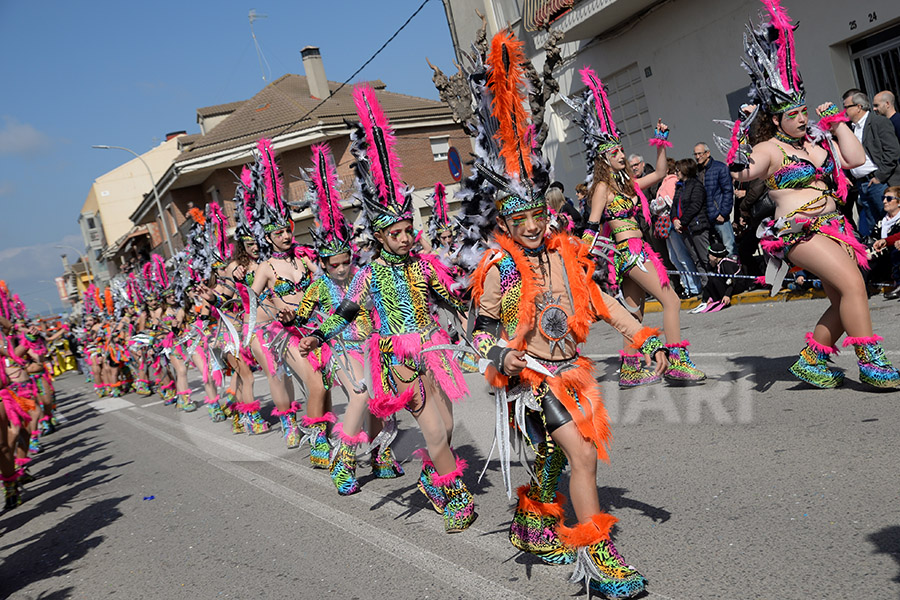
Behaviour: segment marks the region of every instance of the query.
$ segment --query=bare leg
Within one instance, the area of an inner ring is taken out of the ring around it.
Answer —
[[[344,433],[349,437],[354,437],[361,431],[366,413],[368,413],[368,403],[369,397],[367,391],[359,392],[354,392],[354,384],[363,377],[363,367],[357,360],[348,357],[348,362],[353,372],[352,376],[343,369],[338,369],[338,376],[348,395],[348,404],[342,420]],[[369,431],[371,438],[378,433],[372,429],[373,421],[377,422],[378,432],[381,428],[381,420],[375,418],[370,414],[370,426]]]
[[[837,306],[840,321],[837,325],[832,318],[817,326],[814,335],[816,341],[824,344],[833,345],[844,329],[850,337],[871,337],[873,332],[865,284],[856,262],[840,244],[826,237],[817,235],[805,242],[800,243],[790,251],[789,256],[792,263],[819,276],[823,283],[837,292],[837,298],[830,297],[833,306]]]
[[[218,394],[216,385],[209,371],[209,366],[198,353],[194,353],[191,357],[191,361],[201,374],[204,382],[204,390],[207,398],[215,398]]]
[[[250,346],[252,352],[257,361],[262,367],[266,373],[273,402],[279,411],[284,411],[289,409],[293,400],[293,385],[290,380],[282,376],[277,376],[274,372],[270,372],[267,360],[259,341],[258,337],[254,336],[251,341]]]
[[[306,416],[310,418],[320,418],[331,410],[331,399],[325,388],[321,373],[314,370],[308,359],[292,348],[285,353],[284,359],[293,372],[303,383],[307,389],[307,399]]]
[[[638,267],[633,268],[628,274],[625,283],[632,280],[645,292],[651,294],[659,300],[663,307],[663,327],[666,339],[666,343],[671,344],[681,342],[680,327],[680,300],[671,286],[662,287],[655,266],[648,262],[643,264],[647,270],[646,273]],[[641,305],[643,309],[643,296],[641,296]],[[625,289],[623,284],[623,294]]]
[[[426,399],[422,398],[418,379],[413,380],[410,384],[401,383],[398,377],[398,395],[403,393],[409,386],[413,386],[415,391],[409,405],[425,440],[427,450],[436,470],[439,475],[447,475],[456,469],[456,461],[450,448],[447,433],[447,428],[440,410],[438,396],[429,393],[426,385]],[[408,379],[413,373],[403,365],[394,367],[403,379]]]
[[[571,472],[570,476],[569,495],[579,523],[589,522],[592,516],[601,512],[600,508],[596,482],[597,464],[597,453],[592,443],[584,439],[577,430],[574,422],[570,422],[551,432],[551,437],[562,449],[569,461]]]

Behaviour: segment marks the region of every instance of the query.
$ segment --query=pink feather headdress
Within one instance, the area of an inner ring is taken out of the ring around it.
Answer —
[[[317,253],[322,259],[351,251],[350,237],[352,232],[345,219],[341,209],[336,168],[327,143],[312,146],[313,169],[308,172],[303,172],[307,181],[315,195],[311,208],[317,224],[309,230],[314,240]]]

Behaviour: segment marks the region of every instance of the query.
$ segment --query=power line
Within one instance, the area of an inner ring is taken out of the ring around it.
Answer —
[[[307,118],[313,112],[322,106],[332,97],[350,82],[376,58],[419,13],[430,0],[424,0],[419,6],[382,46],[352,74],[344,81],[340,84],[336,90],[299,118],[293,122],[287,125],[272,137],[275,137],[284,133]]]

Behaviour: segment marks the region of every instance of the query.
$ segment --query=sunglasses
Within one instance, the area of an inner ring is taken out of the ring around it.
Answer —
[[[883,197],[883,201],[897,201],[899,197],[895,196],[885,195]]]
[[[860,106],[857,104],[851,104],[849,105],[842,105],[844,109],[848,109],[856,106]]]

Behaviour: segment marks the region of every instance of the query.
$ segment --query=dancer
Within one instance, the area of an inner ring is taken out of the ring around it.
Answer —
[[[465,308],[452,291],[453,283],[446,268],[434,255],[411,253],[415,238],[412,222],[412,190],[401,183],[398,160],[393,149],[395,137],[371,87],[359,86],[353,92],[360,124],[351,135],[356,174],[363,203],[365,222],[377,243],[377,257],[356,273],[342,302],[312,335],[302,339],[300,351],[311,351],[335,338],[357,318],[362,306],[372,306],[372,319],[375,329],[368,342],[369,370],[372,383],[370,409],[375,416],[385,418],[405,408],[415,417],[426,443],[420,485],[437,511],[443,515],[446,532],[452,533],[464,530],[475,520],[474,499],[462,480],[465,460],[455,457],[451,449],[453,422],[450,403],[469,394],[460,370],[449,351],[441,348],[450,342],[447,333],[436,324],[430,313],[432,302],[428,293],[434,293],[461,313]]]
[[[321,349],[321,372],[334,372],[348,395],[348,404],[341,422],[332,431],[338,442],[331,461],[330,473],[339,495],[350,495],[360,490],[356,475],[357,447],[373,440],[371,465],[375,478],[395,478],[405,473],[394,458],[389,445],[396,432],[395,420],[391,420],[392,427],[379,438],[369,437],[381,432],[381,421],[368,412],[368,396],[363,365],[364,342],[371,335],[373,327],[367,311],[360,311],[353,322]],[[303,324],[321,322],[317,315],[330,315],[347,295],[348,285],[358,268],[355,264],[357,255],[351,242],[352,230],[342,214],[335,166],[327,144],[313,146],[313,170],[301,172],[316,197],[311,206],[316,225],[310,230],[324,273],[309,286],[296,313]],[[370,417],[368,434],[364,429],[366,414]]]
[[[548,209],[543,195],[549,183],[549,167],[528,132],[534,130],[525,107],[524,57],[521,43],[505,30],[494,37],[485,63],[468,74],[481,118],[476,140],[476,173],[464,183],[463,247],[477,249],[495,224],[492,243],[472,276],[472,296],[476,311],[473,338],[486,379],[495,390],[497,401],[496,434],[501,447],[501,468],[507,493],[511,495],[507,405],[513,401],[516,428],[536,454],[532,483],[519,487],[519,503],[508,535],[514,546],[552,564],[578,563],[572,581],[582,581],[592,590],[616,598],[630,597],[645,589],[644,577],[621,559],[609,536],[615,518],[601,511],[596,484],[597,458],[607,459],[609,427],[591,361],[580,355],[579,345],[585,341],[591,324],[600,318],[611,323],[629,340],[631,348],[658,360],[655,373],[661,373],[667,365],[665,350],[654,329],[644,328],[622,307],[602,292],[592,279],[594,268],[588,246],[564,231],[548,235]],[[570,492],[578,524],[570,528],[563,525],[565,498],[557,492],[558,480],[567,462],[571,465]]]
[[[810,125],[804,87],[794,56],[794,25],[777,0],[762,0],[769,18],[756,29],[750,27],[744,37],[746,56],[744,63],[750,72],[755,105],[745,107],[741,118],[731,125],[732,138],[716,138],[727,157],[726,161],[740,182],[763,178],[776,205],[775,217],[763,220],[761,243],[769,258],[766,281],[777,292],[790,263],[819,276],[831,304],[805,339],[807,343],[789,372],[818,388],[835,388],[843,382],[844,373],[828,366],[828,356],[837,353],[836,343],[845,331],[848,335],[843,344],[855,346],[861,381],[877,388],[900,387],[900,374],[891,364],[873,330],[865,284],[859,267],[868,268],[865,247],[856,240],[852,226],[838,210],[846,199],[847,181],[842,169],[862,165],[866,153],[847,124],[848,116],[831,102],[816,107],[818,125]],[[750,124],[755,122],[757,130],[750,130]]]
[[[620,299],[639,321],[643,320],[645,298],[648,293],[657,298],[663,306],[663,326],[669,357],[669,366],[663,375],[670,382],[688,383],[704,381],[707,377],[691,360],[688,350],[689,342],[681,337],[680,320],[680,299],[670,284],[662,260],[643,239],[638,220],[640,212],[647,223],[651,223],[649,204],[642,190],[662,180],[667,171],[666,148],[672,146],[668,139],[668,127],[659,119],[657,123],[654,137],[649,143],[657,149],[656,171],[640,178],[633,173],[624,153],[603,84],[590,67],[584,67],[580,72],[582,81],[587,87],[581,98],[566,99],[579,115],[576,120],[584,134],[583,139],[587,149],[589,175],[592,184],[590,216],[582,237],[588,244],[596,246],[602,222],[611,226],[615,247],[610,253],[610,285],[620,290]],[[641,356],[630,352],[626,339],[621,362],[619,386],[625,388],[660,382],[661,377],[640,364]]]

